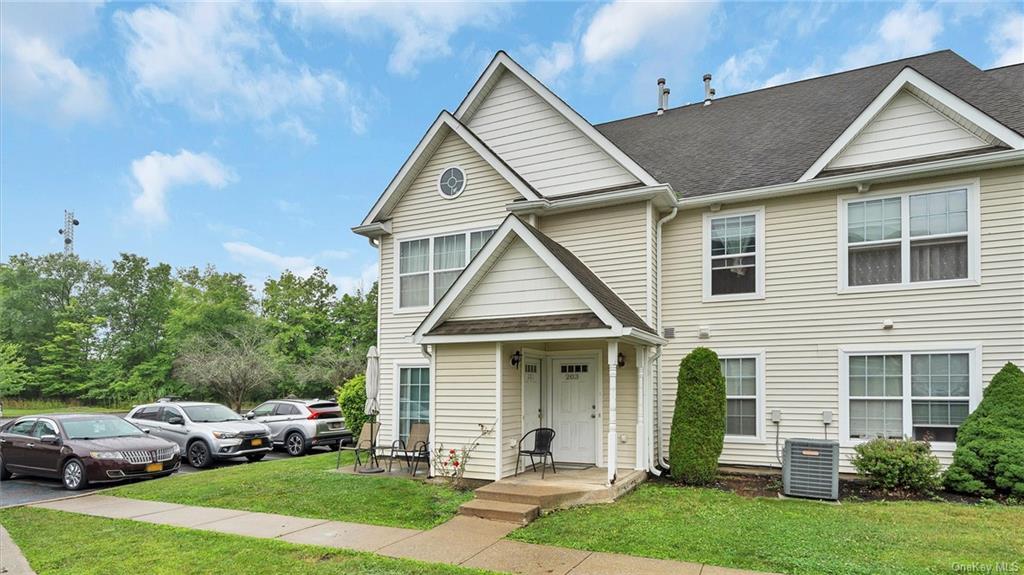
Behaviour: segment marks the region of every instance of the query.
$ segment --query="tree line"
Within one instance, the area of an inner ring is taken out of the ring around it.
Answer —
[[[279,277],[267,279],[258,294],[241,274],[217,271],[213,266],[177,268],[124,252],[109,267],[68,254],[16,255],[0,266],[0,398],[77,400],[85,403],[128,404],[170,395],[196,399],[218,399],[240,409],[243,402],[256,401],[272,396],[328,397],[345,381],[363,370],[366,352],[376,339],[377,286],[352,294],[340,294],[324,269],[318,267],[306,278],[285,270]]]

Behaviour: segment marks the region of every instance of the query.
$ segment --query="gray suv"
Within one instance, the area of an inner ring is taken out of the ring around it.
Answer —
[[[265,425],[245,420],[235,412],[225,406],[214,403],[176,401],[161,401],[156,403],[135,406],[127,415],[127,420],[155,436],[178,444],[189,464],[197,468],[207,467],[217,460],[245,457],[250,461],[258,461],[272,450],[269,428]]]
[[[353,437],[351,431],[346,428],[339,406],[336,402],[325,400],[284,399],[267,401],[247,413],[244,417],[270,426],[273,444],[283,447],[291,456],[299,456],[307,453],[309,449],[315,446],[327,446],[334,451],[341,445],[351,442]]]

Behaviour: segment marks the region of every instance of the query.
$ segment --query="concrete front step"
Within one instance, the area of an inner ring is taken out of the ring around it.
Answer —
[[[558,485],[546,485],[534,483],[522,484],[503,482],[495,482],[482,487],[475,490],[476,499],[483,500],[504,502],[538,506],[545,510],[558,508],[567,504],[571,504],[587,495],[587,491]]]
[[[540,507],[536,505],[483,499],[475,499],[462,504],[459,508],[459,514],[492,520],[508,522],[526,525],[538,517],[540,512]]]

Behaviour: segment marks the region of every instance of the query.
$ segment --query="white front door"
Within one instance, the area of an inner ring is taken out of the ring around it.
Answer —
[[[553,450],[556,461],[583,463],[597,463],[597,388],[596,365],[593,360],[565,359],[556,359],[552,365],[552,401],[551,424],[556,433]]]

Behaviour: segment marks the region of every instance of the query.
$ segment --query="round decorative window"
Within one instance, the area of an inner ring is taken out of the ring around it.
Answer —
[[[438,182],[438,187],[440,195],[447,199],[452,199],[457,197],[464,191],[466,184],[466,178],[465,174],[461,168],[452,166],[445,169],[440,176]]]

